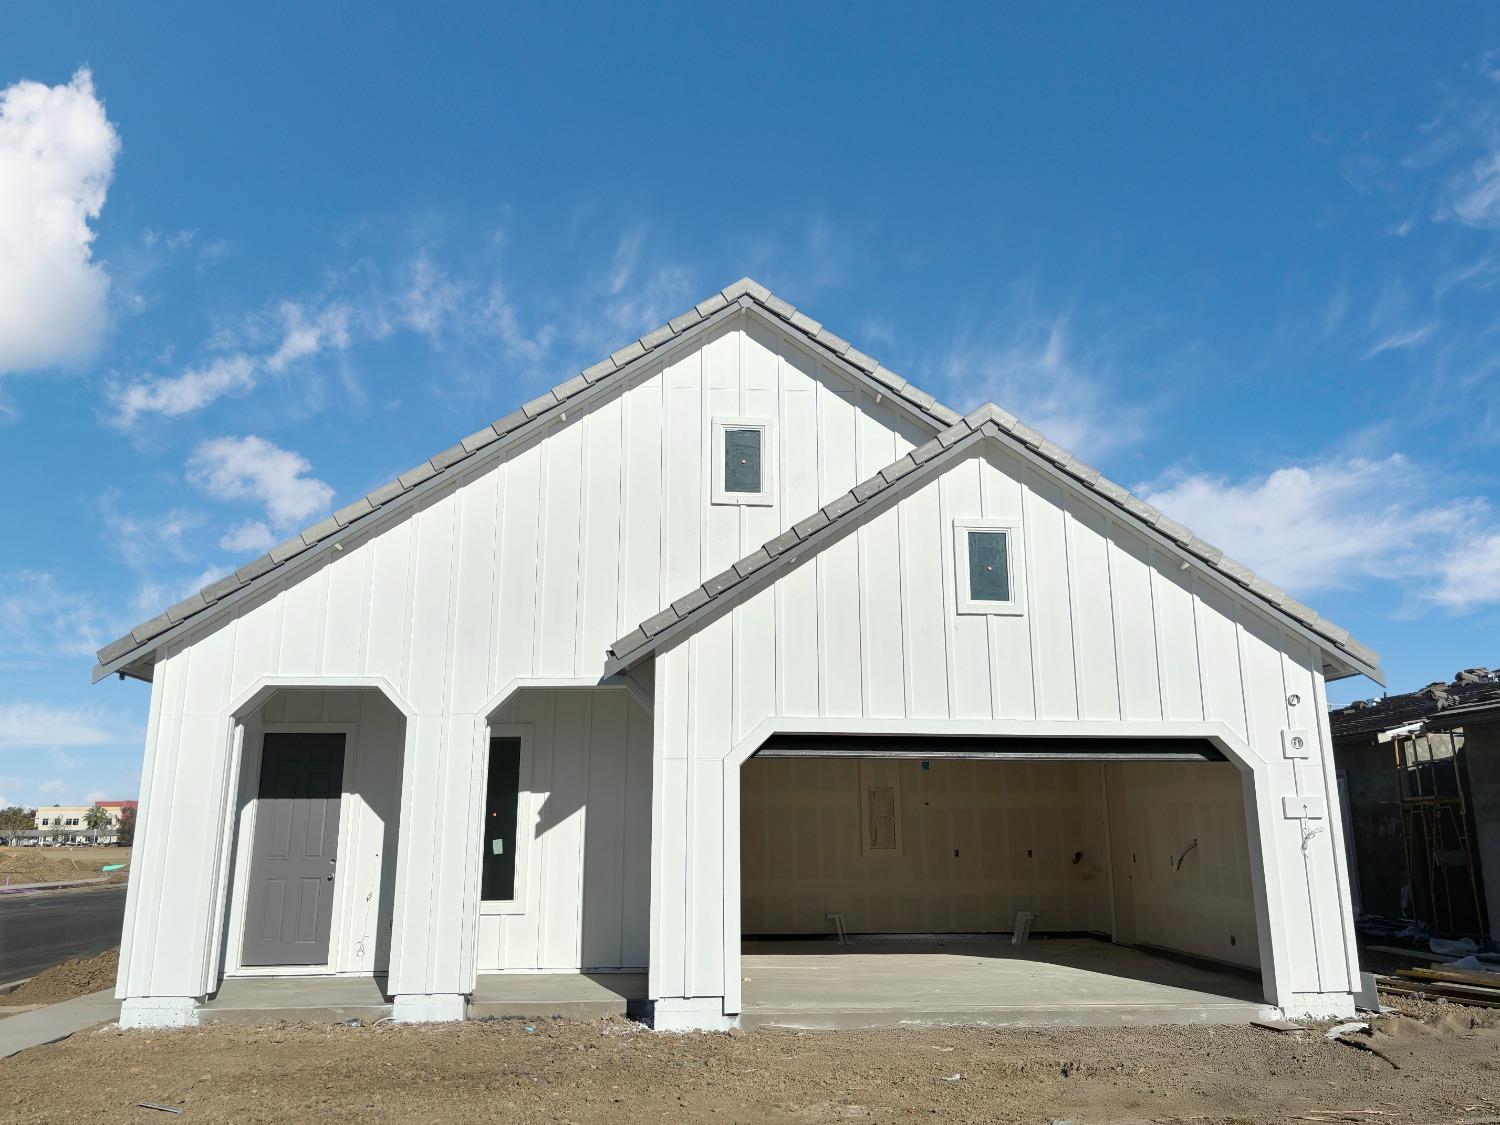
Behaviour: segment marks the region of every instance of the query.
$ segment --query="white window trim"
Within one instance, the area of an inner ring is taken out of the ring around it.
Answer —
[[[532,793],[533,726],[525,724],[489,724],[487,731],[479,788],[481,809],[488,782],[489,740],[496,738],[515,738],[520,740],[520,754],[518,784],[515,859],[514,898],[507,900],[480,900],[480,916],[520,915],[527,913],[527,878],[530,854],[541,804],[546,795]],[[483,847],[481,830],[477,844]]]
[[[712,503],[716,505],[774,506],[776,454],[774,420],[766,418],[715,417],[712,421]],[[757,429],[761,431],[761,490],[754,493],[725,491],[724,475],[725,430],[732,429]]]
[[[1021,524],[1019,519],[955,519],[954,531],[955,590],[957,597],[957,614],[1020,616],[1025,612],[1026,577],[1024,571],[1025,552],[1021,548]],[[1007,563],[1011,598],[1006,601],[974,599],[969,596],[969,535],[970,531],[1002,531],[1006,533]]]

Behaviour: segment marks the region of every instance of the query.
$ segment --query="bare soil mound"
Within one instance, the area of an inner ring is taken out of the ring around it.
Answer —
[[[67,961],[46,970],[31,979],[17,989],[0,998],[0,1004],[11,1006],[55,1003],[113,987],[117,973],[119,952],[117,948],[106,951],[91,958]]]

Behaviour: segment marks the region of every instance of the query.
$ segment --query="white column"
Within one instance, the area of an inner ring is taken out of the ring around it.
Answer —
[[[473,715],[420,715],[408,721],[393,919],[394,927],[388,985],[394,1000],[394,1018],[400,1022],[433,1022],[462,1020],[475,983],[474,937],[478,916],[477,847],[480,794],[475,771],[478,739]]]

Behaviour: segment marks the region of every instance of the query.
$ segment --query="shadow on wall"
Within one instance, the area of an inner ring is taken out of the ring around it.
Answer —
[[[522,834],[529,814],[531,836],[523,855],[527,868],[523,882],[527,915],[502,918],[512,933],[501,935],[500,950],[481,950],[480,969],[499,968],[642,970],[648,961],[652,717],[629,693],[616,689],[525,689],[503,707],[494,722],[529,727],[532,733],[529,791],[521,795]]]

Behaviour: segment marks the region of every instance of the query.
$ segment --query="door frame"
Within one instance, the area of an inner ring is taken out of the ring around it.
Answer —
[[[237,807],[244,810],[234,828],[233,895],[229,913],[224,977],[328,976],[345,973],[347,917],[352,908],[350,880],[342,877],[336,865],[334,898],[329,935],[328,961],[320,965],[246,966],[241,963],[264,739],[267,734],[336,733],[344,735],[343,769],[340,784],[341,811],[337,843],[337,858],[347,865],[355,847],[356,818],[350,781],[357,776],[358,724],[341,722],[262,722],[257,718],[244,721],[245,733]],[[354,975],[369,975],[367,970]]]

